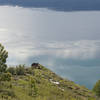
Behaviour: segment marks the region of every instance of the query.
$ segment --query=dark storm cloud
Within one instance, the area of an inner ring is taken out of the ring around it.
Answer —
[[[100,10],[100,1],[98,0],[0,0],[0,5],[10,5],[14,6],[29,7],[33,7],[42,8],[46,8],[55,10],[60,11],[77,11],[86,10],[84,11],[89,10],[87,11],[92,10]]]

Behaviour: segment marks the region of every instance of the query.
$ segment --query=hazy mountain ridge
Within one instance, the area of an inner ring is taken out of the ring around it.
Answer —
[[[17,6],[26,7],[30,7],[45,8],[52,9],[62,11],[73,11],[88,10],[100,10],[100,0],[0,0],[0,5],[8,5]]]

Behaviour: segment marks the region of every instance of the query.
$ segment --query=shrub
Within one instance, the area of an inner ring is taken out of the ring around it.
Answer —
[[[34,81],[33,77],[29,76],[29,86],[30,88],[29,95],[32,96],[36,97],[38,95],[38,91],[35,80]]]
[[[7,70],[7,72],[11,73],[13,76],[16,72],[16,71],[14,67],[9,67]]]
[[[34,70],[31,69],[33,68],[26,68],[25,71],[26,74],[29,74],[34,75]]]
[[[100,97],[100,80],[98,80],[95,85],[93,89],[93,90],[96,94],[96,95]]]
[[[16,97],[14,91],[10,90],[0,90],[0,93],[2,93],[2,97],[9,96],[13,98]]]
[[[0,73],[5,72],[7,67],[6,63],[5,65],[6,61],[6,60],[8,56],[8,52],[5,50],[4,49],[4,45],[3,47],[0,43]]]
[[[11,74],[9,73],[2,73],[4,74],[0,75],[0,81],[11,81]]]
[[[25,65],[20,65],[16,67],[16,74],[19,75],[24,75],[25,73]]]

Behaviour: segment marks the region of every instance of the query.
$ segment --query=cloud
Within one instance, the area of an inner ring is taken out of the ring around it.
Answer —
[[[99,76],[100,58],[100,34],[98,33],[100,30],[99,25],[100,27],[100,22],[99,18],[100,16],[100,12],[69,12],[65,13],[65,12],[44,11],[37,10],[31,9],[33,10],[16,7],[0,7],[2,11],[1,10],[0,19],[0,41],[6,48],[6,49],[9,53],[9,57],[7,63],[9,65],[21,64],[25,64],[29,65],[33,62],[38,62],[46,66],[56,72],[73,80],[77,80],[77,78],[79,79],[81,84],[82,80],[81,78],[88,76],[88,78],[83,82],[88,81],[89,77],[96,77],[92,80],[100,78]],[[79,78],[78,75],[82,75]],[[84,72],[85,74],[87,76],[84,76]],[[97,74],[96,72],[97,69]],[[64,75],[62,74],[65,73]]]
[[[8,44],[11,46],[9,46],[8,50],[10,55],[9,57],[13,57],[12,56],[22,61],[23,60],[27,61],[28,59],[33,57],[33,58],[37,57],[36,58],[40,57],[42,60],[42,56],[43,57],[51,57],[48,59],[52,61],[52,59],[54,60],[53,63],[55,63],[59,65],[63,63],[63,64],[68,65],[73,65],[90,66],[99,66],[100,64],[100,59],[99,61],[100,55],[99,57],[100,49],[100,44],[99,46],[100,41],[98,40],[83,40],[79,41],[75,41],[59,42],[47,42],[49,43],[41,42],[42,43],[36,42],[27,42],[23,41],[17,44],[17,43],[11,45],[12,44]],[[44,59],[46,60],[48,58]]]
[[[9,31],[5,28],[0,28],[0,32],[6,32]]]
[[[46,48],[47,46],[52,52],[54,56],[55,53],[55,56],[65,58],[71,59],[69,58],[78,59],[89,59],[96,58],[99,52],[100,48],[100,46],[95,44],[98,42],[99,44],[100,41],[86,40],[82,40],[80,41],[72,41],[62,42],[61,44],[61,42],[46,44]],[[49,50],[48,51],[49,53]]]

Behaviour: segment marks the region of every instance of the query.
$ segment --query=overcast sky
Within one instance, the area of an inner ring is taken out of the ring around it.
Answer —
[[[30,8],[34,7],[39,8],[45,8],[52,9],[58,11],[98,11],[96,10],[100,11],[100,0],[0,0],[0,5],[5,5],[18,6],[28,8],[28,7]]]
[[[99,73],[100,69],[100,20],[100,12],[98,11],[84,12],[86,11],[80,12],[58,12],[45,9],[30,9],[26,8],[14,7],[1,6],[0,9],[0,43],[2,43],[6,48],[9,52],[9,57],[7,63],[10,65],[14,65],[22,63],[27,65],[32,63],[33,62],[38,62],[46,66],[62,76],[70,79],[80,84],[85,85],[90,88],[92,87],[95,82],[99,79],[100,79]]]

